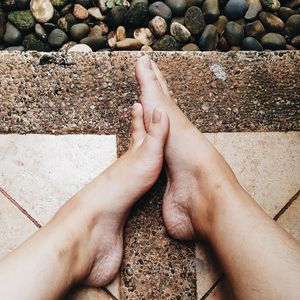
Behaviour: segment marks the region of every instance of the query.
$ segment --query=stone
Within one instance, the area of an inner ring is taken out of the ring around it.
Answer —
[[[298,13],[294,10],[290,8],[286,7],[280,7],[279,12],[278,10],[277,15],[282,21],[286,22],[290,16],[295,15],[293,14],[297,14]]]
[[[233,20],[235,21],[240,19],[243,18],[248,9],[248,4],[246,0],[229,0],[225,6],[224,11],[224,13],[229,20]]]
[[[46,41],[47,39],[47,34],[45,30],[42,26],[41,24],[37,23],[35,26],[35,33],[38,38],[43,41]]]
[[[184,16],[185,13],[187,9],[187,5],[186,0],[165,0],[165,4],[171,9],[173,15],[176,16]]]
[[[66,33],[60,29],[57,28],[52,31],[51,32],[48,37],[48,43],[49,43],[51,47],[55,48],[59,48],[60,47],[65,43],[68,41],[68,37]]]
[[[160,16],[156,16],[149,22],[148,26],[149,28],[156,37],[160,37],[164,35],[166,33],[167,29],[167,24],[165,20],[165,19]]]
[[[70,53],[68,52],[81,52],[86,53],[93,52],[93,51],[88,45],[84,44],[78,44],[73,46],[66,52]]]
[[[225,52],[229,51],[230,49],[229,45],[225,37],[226,36],[221,36],[218,41],[217,48],[222,51]]]
[[[43,23],[43,27],[47,33],[48,33],[55,29],[56,27],[56,25],[52,23],[45,23],[44,25]]]
[[[107,41],[106,37],[100,36],[94,36],[92,37],[87,37],[80,40],[80,44],[85,44],[89,46],[93,51],[97,51],[105,47],[107,43]]]
[[[57,21],[58,21],[60,17],[64,16],[68,13],[64,14],[64,15],[59,13],[57,9],[54,9],[54,14],[52,19],[48,22],[46,23],[57,23]],[[71,13],[73,10],[73,5],[72,8]]]
[[[159,1],[156,1],[149,6],[149,13],[151,17],[155,17],[158,16],[162,18],[167,21],[170,21],[172,17],[172,12],[170,8],[163,2]]]
[[[25,10],[29,8],[29,6],[30,0],[16,0],[16,7],[21,10]]]
[[[74,17],[80,20],[83,20],[88,18],[89,14],[88,10],[83,6],[79,4],[75,4],[73,12]]]
[[[141,42],[135,39],[131,38],[127,38],[121,41],[117,41],[116,46],[117,49],[124,50],[140,50],[143,45]]]
[[[191,35],[191,34],[187,28],[183,25],[179,23],[175,22],[174,21],[171,25],[170,30],[171,35],[178,41],[181,42],[186,42],[190,39]]]
[[[205,23],[204,16],[200,8],[196,6],[193,6],[188,8],[185,14],[185,24],[186,28],[190,31],[191,34],[198,35],[202,33],[205,27]]]
[[[281,6],[280,1],[276,0],[260,0],[263,6],[267,11],[274,12],[278,11],[280,7]]]
[[[203,0],[186,0],[187,9],[188,8],[194,6],[200,7],[201,9],[203,2]]]
[[[205,20],[207,23],[211,23],[216,22],[220,14],[220,11],[219,4],[218,0],[205,0],[202,7],[202,11],[204,15]]]
[[[120,41],[126,39],[126,30],[124,26],[119,26],[116,31],[116,37],[117,41]]]
[[[50,1],[51,0],[31,0],[30,3],[30,9],[32,14],[37,21],[41,23],[45,23],[51,20],[54,14],[54,8]]]
[[[107,24],[103,22],[99,22],[99,25],[95,25],[99,27],[100,27],[101,31],[102,31],[102,35],[107,35],[109,31],[109,28]]]
[[[174,51],[178,50],[178,44],[175,38],[170,35],[166,34],[157,40],[152,46],[153,50],[158,51]]]
[[[216,26],[218,34],[221,35],[222,35],[225,29],[225,27],[228,22],[228,20],[226,16],[223,15],[222,14],[214,24]]]
[[[125,16],[125,24],[126,24],[131,27],[136,28],[144,26],[148,21],[148,5],[144,3],[141,2],[136,4],[128,10]]]
[[[93,0],[75,0],[75,2],[74,0],[75,4],[79,4],[84,7],[87,8],[89,8],[93,6]]]
[[[16,0],[1,0],[0,4],[1,8],[2,8],[6,11],[8,11],[15,10],[16,8]]]
[[[240,46],[244,37],[244,31],[243,26],[239,25],[237,22],[231,21],[229,22],[228,22],[225,28],[225,35],[228,42],[230,46]]]
[[[268,12],[261,12],[259,15],[259,19],[267,30],[273,32],[281,32],[284,28],[284,22],[279,18],[273,14]]]
[[[263,51],[263,47],[262,46],[255,38],[251,37],[245,37],[242,43],[242,48],[243,50],[254,51]]]
[[[90,29],[88,25],[84,23],[79,23],[74,25],[73,25],[70,30],[70,34],[73,40],[77,41],[78,42],[82,39],[88,36],[90,32]]]
[[[294,15],[290,17],[289,17],[285,25],[285,27],[284,29],[286,34],[291,38],[295,37],[295,36],[300,34],[300,15],[296,14],[298,15]]]
[[[6,51],[25,51],[25,48],[22,46],[13,46],[5,48]]]
[[[153,52],[153,50],[150,46],[146,45],[143,45],[141,49],[140,50],[140,51],[149,52]]]
[[[134,31],[134,38],[139,41],[144,45],[148,46],[152,45],[155,39],[154,35],[152,33],[149,28],[139,28]]]
[[[193,43],[188,43],[190,44],[187,44],[180,49],[183,51],[198,51],[200,50],[199,46]]]
[[[6,46],[14,46],[20,44],[23,38],[23,35],[21,31],[9,22],[6,25],[6,31],[3,40]]]
[[[36,22],[30,10],[26,10],[24,11],[14,11],[9,13],[8,16],[8,20],[12,23],[18,28],[23,31],[27,31],[34,27],[36,23]]]
[[[0,43],[2,43],[6,30],[6,16],[4,12],[0,9]]]
[[[265,34],[265,30],[263,24],[258,20],[251,23],[246,24],[244,28],[245,37],[246,36],[248,36],[253,37],[257,39],[259,39]]]
[[[268,33],[262,37],[261,42],[261,43],[264,48],[264,49],[275,50],[284,50],[286,45],[286,41],[284,37],[281,35],[277,33]]]
[[[96,19],[97,20],[98,20],[102,21],[106,19],[107,18],[103,15],[102,14],[99,8],[97,7],[91,7],[93,8],[89,8],[88,11],[89,15]]]
[[[25,49],[26,50],[43,51],[45,50],[45,44],[34,35],[36,34],[31,33],[25,36],[22,44]]]
[[[216,26],[210,24],[206,26],[200,38],[199,45],[201,50],[206,51],[215,51],[218,43],[218,35]]]
[[[55,15],[57,12],[59,16],[62,17],[68,14],[73,12],[74,6],[74,5],[75,4],[71,3],[69,4],[68,4],[59,11],[61,12],[58,12],[55,8]]]
[[[298,49],[300,49],[300,35],[298,35],[294,37],[291,42],[294,47]]]
[[[59,28],[67,33],[69,32],[71,27],[77,23],[77,22],[73,14],[67,14],[66,16],[59,19],[57,23],[57,24]]]
[[[70,0],[50,0],[52,4],[55,8],[61,8],[67,5],[68,3],[69,5]]]
[[[183,17],[175,17],[171,19],[171,21],[170,25],[174,22],[181,23],[179,24],[185,25],[185,18]]]
[[[257,16],[262,10],[262,6],[260,0],[248,0],[249,6],[247,11],[244,17],[245,19],[250,21],[255,19]]]
[[[113,50],[116,46],[117,40],[116,32],[112,31],[110,31],[108,35],[108,42],[109,48],[110,46]]]
[[[103,30],[99,25],[96,25],[90,29],[90,34],[89,32],[88,36],[100,36],[104,35]]]
[[[115,28],[124,24],[124,19],[127,12],[127,10],[125,7],[119,6],[115,6],[108,12],[107,17],[107,22],[110,27]]]
[[[108,0],[98,0],[95,2],[100,9],[101,13],[106,14],[108,13],[108,8],[106,4]]]

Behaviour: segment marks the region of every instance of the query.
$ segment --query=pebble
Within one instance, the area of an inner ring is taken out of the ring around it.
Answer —
[[[119,26],[116,31],[116,35],[117,41],[121,41],[125,39],[126,39],[126,30],[124,26]]]
[[[254,51],[263,51],[263,47],[262,46],[255,38],[251,37],[247,37],[243,40],[242,44],[242,48],[243,50]]]
[[[56,18],[56,14],[58,14],[58,16],[64,16],[68,14],[73,12],[74,5],[75,4],[71,3],[67,5],[60,10],[60,12],[58,12],[55,8],[54,12],[55,16],[54,18]]]
[[[8,46],[13,46],[17,45],[22,41],[23,37],[23,35],[21,31],[9,22],[6,25],[6,31],[3,39],[4,43]]]
[[[82,39],[88,36],[90,32],[90,29],[88,25],[84,23],[80,23],[72,26],[70,30],[70,34],[73,40],[77,41],[78,42]]]
[[[91,7],[93,8],[89,8],[88,11],[89,15],[96,19],[97,20],[98,20],[102,21],[106,19],[106,17],[102,15],[102,14],[99,8],[97,7]]]
[[[203,1],[204,0],[186,0],[186,4],[188,8],[193,6],[202,7]]]
[[[52,18],[54,14],[54,8],[50,0],[31,0],[30,3],[30,9],[32,13],[32,14],[37,21],[41,23],[45,23],[52,19]]]
[[[228,22],[228,21],[227,17],[222,15],[223,16],[219,16],[218,20],[213,24],[216,26],[218,34],[221,35],[222,35],[225,29],[225,27]]]
[[[68,37],[66,33],[60,29],[57,29],[57,28],[52,31],[51,32],[48,37],[48,43],[54,48],[58,48],[62,46],[62,45],[68,41]]]
[[[91,28],[89,33],[88,36],[97,36],[101,35],[100,36],[104,35],[102,28],[98,25],[95,25],[95,26]]]
[[[262,6],[260,0],[248,0],[249,6],[247,11],[244,17],[245,19],[249,21],[254,20],[257,16],[262,10]]]
[[[56,8],[61,8],[65,6],[69,3],[69,0],[51,0],[52,5]]]
[[[174,51],[178,50],[178,44],[175,38],[170,35],[166,34],[155,42],[152,47],[154,49],[152,50],[161,51]]]
[[[10,46],[12,47],[8,47],[4,50],[9,51],[23,51],[26,49],[22,46]]]
[[[2,43],[4,35],[5,35],[6,27],[6,16],[2,10],[0,8],[0,43]]]
[[[273,50],[284,50],[286,45],[286,41],[284,37],[281,35],[277,33],[268,33],[262,37],[261,42],[262,46],[266,49]]]
[[[187,9],[187,5],[186,0],[165,0],[165,4],[170,8],[174,16],[183,16],[185,13]]]
[[[117,39],[116,32],[114,31],[110,31],[112,32],[109,32],[107,39],[108,37],[108,43],[109,47],[112,47],[110,48],[115,49],[117,41]]]
[[[107,43],[107,39],[105,37],[101,36],[94,36],[90,37],[86,37],[81,40],[80,39],[80,44],[85,44],[89,46],[93,51],[97,51],[105,47]]]
[[[267,30],[273,32],[281,32],[284,28],[284,24],[282,20],[273,14],[268,12],[262,12],[259,14],[259,18],[262,23]]]
[[[47,34],[45,30],[42,26],[41,24],[37,23],[35,26],[35,33],[37,37],[43,41],[46,41],[47,39]]]
[[[300,49],[300,35],[298,35],[294,37],[291,42],[294,47],[298,49]]]
[[[227,23],[225,29],[225,35],[228,42],[230,46],[240,46],[243,40],[244,36],[244,31],[243,26],[242,26],[236,22],[232,21],[231,21]]]
[[[141,49],[139,50],[146,52],[152,52],[153,50],[151,47],[147,45],[143,45]]]
[[[188,43],[190,44],[187,44],[181,48],[183,52],[184,51],[198,51],[200,50],[199,46],[193,43]]]
[[[287,35],[291,38],[295,37],[295,36],[300,34],[300,15],[296,14],[298,15],[294,15],[290,17],[289,17],[285,25],[285,28],[284,28]]]
[[[88,18],[89,14],[88,10],[83,6],[79,4],[75,4],[73,12],[74,17],[80,20],[83,20]]]
[[[216,26],[210,24],[206,26],[200,38],[199,45],[201,50],[206,51],[215,51],[218,43],[218,35]]]
[[[23,10],[27,9],[29,6],[30,0],[16,0],[15,2],[18,9]]]
[[[171,25],[170,30],[171,35],[178,41],[181,42],[185,42],[189,40],[191,36],[191,34],[187,28],[183,25],[177,22],[173,22]]]
[[[281,6],[280,1],[276,0],[260,0],[262,4],[265,9],[271,12],[275,12],[279,10],[280,6]]]
[[[81,52],[86,53],[93,52],[93,51],[88,45],[82,44],[78,44],[73,46],[66,52],[70,53],[68,52]]]
[[[67,33],[69,32],[71,27],[75,24],[77,23],[75,17],[71,14],[67,14],[66,16],[59,19],[57,23],[57,24],[59,28]]]
[[[12,23],[18,28],[23,31],[26,31],[34,27],[36,23],[36,22],[30,10],[26,10],[22,11],[13,11],[8,14],[8,20]]]
[[[244,29],[245,35],[246,36],[253,37],[259,39],[265,34],[265,29],[262,23],[258,20],[251,23],[246,24]]]
[[[297,12],[290,8],[286,7],[281,7],[278,12],[277,14],[279,18],[285,22],[286,22],[289,17],[297,13]]]
[[[167,24],[165,20],[165,19],[160,16],[156,16],[148,23],[149,28],[156,37],[160,37],[164,35],[166,33],[167,29]]]
[[[96,0],[95,2],[100,9],[101,13],[106,14],[108,13],[108,8],[106,4],[107,2],[107,0]]]
[[[230,48],[226,39],[224,36],[221,36],[218,42],[218,49],[219,49],[224,52],[225,52],[230,50]]]
[[[141,42],[135,39],[131,38],[127,38],[121,41],[117,41],[116,46],[117,49],[124,50],[140,50],[143,45]]]
[[[149,6],[149,13],[151,17],[155,17],[158,16],[162,18],[167,21],[170,21],[172,18],[172,11],[164,2],[158,1],[153,3]]]
[[[125,7],[121,6],[115,6],[109,11],[107,15],[108,25],[113,28],[117,28],[119,26],[123,25],[125,16],[127,12],[127,10]]]
[[[154,35],[152,33],[149,28],[139,28],[134,31],[134,38],[139,41],[144,45],[150,46],[151,45],[152,45],[155,39]]]
[[[206,23],[212,23],[216,21],[217,21],[218,17],[219,17],[220,13],[219,3],[218,0],[205,0],[203,4],[202,9]]]
[[[202,33],[205,27],[205,23],[204,16],[200,8],[196,6],[192,6],[186,11],[185,16],[184,22],[186,27],[190,32],[192,34],[198,35]]]
[[[126,24],[131,27],[136,28],[144,26],[148,20],[148,5],[144,3],[140,2],[130,8],[127,12],[124,19],[125,23]]]
[[[248,4],[246,0],[229,0],[225,6],[224,11],[224,13],[229,20],[237,20],[243,18],[248,9]]]
[[[37,38],[35,34],[31,33],[25,36],[22,44],[25,49],[25,50],[40,51],[45,51],[45,45],[42,41]]]
[[[83,6],[83,7],[88,8],[92,6],[93,6],[93,0],[75,0],[74,2]]]

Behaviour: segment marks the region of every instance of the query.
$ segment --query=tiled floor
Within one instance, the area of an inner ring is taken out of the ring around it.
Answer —
[[[115,136],[77,135],[60,136],[40,135],[0,135],[0,238],[1,242],[0,255],[2,257],[11,251],[36,230],[38,224],[44,225],[58,208],[72,195],[91,179],[99,173],[116,159],[117,148]],[[273,217],[284,208],[289,201],[299,191],[300,175],[300,133],[291,132],[287,133],[229,133],[207,134],[208,139],[212,141],[228,161],[241,183],[266,211]],[[216,260],[206,245],[199,243],[197,247],[196,259],[198,295],[198,300],[204,297],[222,273],[221,268],[217,265]],[[277,221],[300,241],[300,196],[282,213]],[[70,294],[67,300],[96,299],[113,299],[101,289],[80,289]],[[229,299],[226,281],[222,280],[205,299]],[[120,298],[118,281],[108,288],[116,298]]]

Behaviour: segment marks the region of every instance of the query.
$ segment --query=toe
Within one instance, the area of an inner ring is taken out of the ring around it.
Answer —
[[[132,134],[131,145],[134,146],[139,146],[143,141],[146,135],[146,131],[144,126],[143,115],[143,109],[141,104],[139,103],[135,103],[132,108]]]
[[[155,62],[151,60],[151,65],[152,69],[154,72],[160,84],[162,89],[166,96],[170,96],[170,94],[166,79],[165,78]]]

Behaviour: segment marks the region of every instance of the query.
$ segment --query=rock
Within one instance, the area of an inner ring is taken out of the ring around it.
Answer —
[[[104,35],[103,32],[102,28],[98,25],[96,25],[90,29],[90,34],[89,32],[88,36],[100,36]]]
[[[67,14],[66,16],[59,19],[57,23],[57,24],[59,28],[67,33],[69,32],[71,27],[75,24],[77,23],[76,20],[72,14]]]
[[[298,35],[294,37],[291,42],[294,47],[298,49],[300,49],[300,35]]]
[[[170,8],[164,3],[160,1],[159,1],[152,3],[149,7],[149,13],[151,17],[154,17],[158,16],[162,18],[167,21],[170,21],[172,17],[172,12]]]
[[[206,51],[215,51],[218,43],[218,35],[216,26],[210,24],[206,26],[200,38],[199,45],[201,50]]]
[[[165,4],[170,8],[174,16],[183,16],[185,13],[187,9],[187,5],[186,0],[165,0]]]
[[[117,41],[120,41],[126,39],[126,31],[125,27],[121,26],[120,25],[117,29],[116,34]]]
[[[255,38],[251,37],[245,37],[242,43],[242,48],[243,50],[254,51],[263,51],[263,47],[262,46]]]
[[[224,36],[221,36],[218,42],[217,48],[222,51],[225,52],[229,51],[230,49],[230,48],[226,39]]]
[[[244,16],[248,9],[248,4],[246,0],[229,0],[225,6],[224,11],[224,13],[229,20],[238,20],[244,17]]]
[[[89,35],[90,31],[90,29],[88,25],[84,23],[80,23],[73,25],[70,30],[70,34],[73,40],[77,41],[78,42]]]
[[[262,6],[260,0],[248,0],[249,4],[249,6],[247,11],[244,17],[245,19],[251,21],[249,20],[254,20],[257,16],[262,10]]]
[[[17,9],[16,8],[16,0],[1,0],[0,3],[0,7],[4,9],[5,11],[9,11]]]
[[[239,51],[242,49],[238,46],[231,46],[229,50],[232,51]]]
[[[175,38],[170,35],[164,35],[164,36],[157,40],[152,46],[153,50],[158,51],[174,51],[178,50],[178,44]]]
[[[190,31],[191,34],[198,35],[202,33],[205,27],[205,23],[203,14],[200,8],[196,6],[189,7],[185,14],[185,24],[186,28]]]
[[[213,24],[216,26],[218,34],[221,35],[222,35],[225,29],[225,27],[228,22],[228,21],[227,17],[222,15],[223,16],[219,16],[218,20]]]
[[[170,25],[174,22],[181,23],[179,24],[185,25],[185,18],[183,17],[175,17],[171,19],[171,23],[168,25]]]
[[[267,11],[274,12],[278,11],[280,7],[281,6],[280,1],[276,0],[260,0],[263,6]]]
[[[156,37],[160,37],[164,35],[166,33],[167,29],[167,24],[165,20],[165,19],[160,16],[157,16],[151,20],[148,25],[149,28]]]
[[[68,4],[64,7],[61,9],[59,13],[58,12],[59,11],[55,10],[56,12],[53,13],[56,13],[57,11],[58,15],[62,17],[68,14],[73,12],[74,6],[74,5],[75,4],[71,3],[69,4]]]
[[[22,46],[12,46],[5,49],[7,51],[23,51],[26,49]]]
[[[6,16],[4,12],[0,9],[0,43],[2,43],[6,30]]]
[[[152,33],[149,28],[139,28],[134,31],[134,38],[139,41],[144,45],[150,46],[151,45],[152,45],[155,39],[153,34]]]
[[[181,24],[176,22],[174,22],[171,24],[170,31],[171,34],[177,41],[182,42],[186,42],[190,39],[191,35],[191,34],[187,28]]]
[[[262,12],[259,14],[259,18],[262,23],[267,30],[273,32],[281,32],[284,28],[284,24],[282,20],[276,16],[268,12]]]
[[[99,0],[95,1],[96,5],[100,8],[101,13],[106,14],[108,13],[108,8],[106,4],[108,0]]]
[[[284,29],[286,34],[291,38],[292,38],[300,34],[300,15],[296,14],[298,15],[294,15],[288,18],[287,23],[286,21],[285,27]]]
[[[52,48],[58,48],[62,46],[62,45],[68,41],[68,37],[65,32],[60,29],[55,29],[49,34],[48,38],[48,42]]]
[[[73,12],[74,17],[80,20],[83,20],[88,18],[89,14],[88,10],[86,8],[79,4],[75,4]]]
[[[107,24],[103,22],[99,22],[98,28],[99,26],[102,32],[102,35],[107,35],[109,31],[109,28]]]
[[[24,39],[22,44],[25,49],[26,50],[43,51],[45,51],[45,44],[34,35],[36,34],[31,33],[27,35],[26,35]]]
[[[109,48],[110,46],[113,50],[116,46],[117,41],[116,32],[112,31],[110,33],[109,31],[108,38],[108,42]]]
[[[144,3],[138,3],[136,4],[128,10],[125,16],[125,24],[126,24],[131,27],[135,28],[144,26],[148,21],[148,5]]]
[[[218,0],[205,0],[203,4],[202,9],[204,16],[205,20],[207,23],[211,23],[216,22],[220,14],[219,4]]]
[[[187,9],[188,8],[194,6],[200,7],[201,9],[203,2],[203,0],[186,0]]]
[[[286,5],[288,7],[294,9],[299,9],[300,7],[300,0],[291,0],[287,2]],[[285,0],[284,2],[286,2]]]
[[[54,8],[50,1],[51,0],[31,0],[30,3],[30,9],[32,14],[37,21],[41,23],[45,23],[52,19],[52,18],[54,14]]]
[[[262,23],[258,20],[251,23],[246,24],[244,28],[244,29],[245,36],[254,37],[252,38],[260,39],[265,33],[265,29]]]
[[[67,51],[68,53],[71,52],[69,53],[74,52],[81,52],[86,53],[93,52],[91,48],[87,45],[83,44],[78,44],[74,46],[73,46]]]
[[[149,5],[149,1],[147,0],[131,0],[130,5],[132,8],[135,4],[139,3],[143,3],[147,5]]]
[[[56,27],[56,25],[52,23],[45,23],[44,25],[43,23],[43,27],[47,33],[48,33],[55,29]]]
[[[286,41],[284,37],[281,35],[277,33],[268,33],[262,37],[261,42],[261,43],[264,48],[264,49],[275,50],[284,50],[286,45]]]
[[[23,36],[22,32],[9,22],[6,25],[6,31],[3,39],[4,43],[8,46],[12,46],[20,44],[23,38]]]
[[[190,44],[185,44],[187,45],[183,46],[181,50],[184,51],[198,51],[201,49],[198,47],[199,46],[193,43],[188,43]]]
[[[296,14],[298,13],[294,10],[290,8],[286,7],[281,7],[278,12],[277,14],[279,18],[285,22],[286,22],[289,17],[295,14]]]
[[[29,6],[30,0],[16,0],[16,7],[21,10],[24,10],[29,8]]]
[[[95,36],[91,37],[87,37],[81,40],[80,39],[80,44],[85,44],[89,46],[93,51],[97,51],[105,47],[107,43],[107,39],[105,37],[101,36]]]
[[[41,24],[37,23],[35,26],[35,33],[38,38],[43,41],[46,41],[47,39],[47,34],[45,30],[42,26]]]
[[[67,54],[68,50],[73,47],[73,46],[78,45],[75,41],[70,41],[66,43],[59,48],[58,52],[63,52],[61,53]]]
[[[52,4],[55,8],[61,8],[67,5],[70,1],[71,0],[50,0]]]
[[[89,8],[93,6],[93,0],[75,0],[75,2],[74,0],[75,4],[79,4],[84,7],[87,8]]]
[[[59,12],[55,9],[54,8],[54,13],[53,18],[48,22],[51,23],[57,23],[57,22],[61,16]],[[66,15],[65,13],[64,17]],[[73,8],[72,9],[73,11]]]
[[[106,17],[102,15],[102,14],[99,8],[97,7],[91,7],[93,8],[89,8],[88,11],[89,15],[96,19],[97,20],[98,20],[102,21],[106,19]]]
[[[135,39],[131,38],[127,38],[121,41],[117,41],[116,46],[117,49],[124,50],[140,50],[143,45],[141,42]]]
[[[119,6],[115,6],[117,7],[114,7],[108,12],[107,17],[107,22],[110,27],[115,28],[124,24],[124,19],[127,12],[127,10],[125,7]]]
[[[230,46],[240,46],[243,40],[244,36],[244,28],[236,22],[232,21],[228,22],[225,28],[225,35],[228,42]]]
[[[143,45],[141,49],[139,50],[146,52],[152,52],[153,50],[151,47],[147,45]]]
[[[8,20],[18,28],[23,31],[27,31],[34,27],[36,23],[36,22],[30,10],[27,10],[23,11],[14,11],[9,13],[8,16]]]

